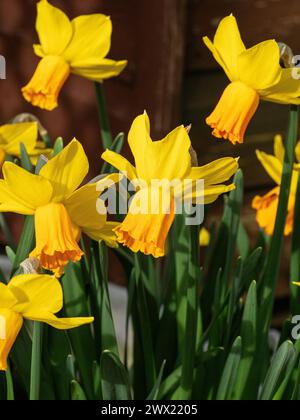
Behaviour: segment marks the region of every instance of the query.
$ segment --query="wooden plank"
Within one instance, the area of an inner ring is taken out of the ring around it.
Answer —
[[[188,52],[187,67],[190,70],[209,69],[217,68],[217,65],[202,42],[202,36],[207,35],[212,38],[219,22],[221,18],[232,13],[236,16],[246,46],[249,47],[257,43],[265,40],[274,38],[290,45],[295,54],[300,54],[300,39],[299,35],[300,15],[300,5],[299,0],[257,0],[252,1],[244,0],[189,0],[188,9],[188,43],[187,48]]]

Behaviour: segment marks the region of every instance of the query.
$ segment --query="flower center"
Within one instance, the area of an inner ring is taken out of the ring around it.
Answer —
[[[78,262],[83,254],[77,243],[80,236],[80,229],[72,222],[66,209],[62,203],[51,203],[37,209],[35,215],[35,225],[36,247],[30,255],[39,259],[43,268],[54,272],[58,275],[62,274],[65,266],[69,261]]]
[[[213,135],[218,138],[222,138],[230,140],[233,144],[237,143],[243,143],[245,132],[250,121],[258,108],[259,102],[259,95],[254,89],[241,82],[237,81],[229,84],[224,91],[215,109],[212,113],[206,120],[208,125],[213,128]]]
[[[22,92],[25,99],[33,105],[50,111],[58,106],[58,97],[61,89],[70,74],[70,66],[62,57],[49,55],[41,59],[31,80],[26,86],[22,88]]]
[[[23,324],[23,319],[21,315],[9,309],[0,309],[0,371],[7,371],[7,360],[8,356],[19,333]]]

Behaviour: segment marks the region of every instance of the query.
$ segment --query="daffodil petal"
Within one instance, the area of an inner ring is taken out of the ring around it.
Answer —
[[[20,313],[24,313],[33,309],[31,308],[43,308],[44,311],[55,313],[59,312],[62,308],[63,304],[63,295],[62,288],[58,280],[53,276],[41,274],[23,274],[15,277],[9,282],[8,287],[9,289],[18,300],[18,305],[14,308]]]
[[[5,285],[2,283],[0,283],[0,308],[10,309],[11,308],[17,303],[17,299],[9,289],[7,285]]]
[[[245,46],[241,38],[240,32],[237,23],[236,18],[232,15],[231,15],[224,18],[220,23],[216,32],[214,39],[214,45],[223,61],[228,69],[233,78],[232,80],[237,80],[238,76],[238,56],[245,50]]]
[[[297,158],[298,163],[300,163],[300,141],[298,142],[297,143],[295,150],[296,160]]]
[[[100,214],[97,210],[97,201],[104,188],[112,188],[119,179],[119,174],[111,174],[100,181],[100,188],[97,183],[89,184],[82,187],[69,196],[67,200],[64,203],[70,216],[72,221],[83,230],[88,229],[94,230],[95,229],[100,229],[106,222],[106,214]],[[101,184],[103,188],[101,191]]]
[[[206,36],[207,37],[203,37],[203,41],[206,46],[211,52],[213,56],[216,61],[223,69],[225,73],[230,81],[234,81],[235,79],[235,75],[232,73],[231,72],[225,63],[219,52],[210,39]]]
[[[111,43],[112,23],[108,16],[101,14],[94,14],[92,15],[88,15],[80,16],[72,20],[73,32],[73,38],[64,53],[65,59],[72,64],[73,61],[78,61],[87,60],[93,58],[104,58],[109,52]]]
[[[42,50],[45,55],[60,55],[65,49],[69,43],[73,34],[73,27],[68,17],[59,9],[53,6],[46,0],[40,0],[37,5],[37,12],[36,29],[38,33]]]
[[[253,47],[241,53],[238,58],[238,62],[239,80],[240,80],[257,91],[268,89],[272,86],[276,85],[279,81],[281,76],[280,55],[279,47],[275,40],[269,40],[256,45]]]
[[[46,55],[45,54],[41,45],[39,44],[35,44],[34,43],[33,48],[35,55],[41,58],[42,58]]]
[[[0,204],[12,209],[5,211],[14,211],[18,208],[22,208],[26,209],[26,214],[33,214],[35,209],[46,204],[50,201],[52,193],[52,188],[49,181],[40,176],[32,174],[20,167],[10,162],[5,162],[2,169],[4,180],[1,180],[0,185]],[[0,210],[3,211],[3,210],[0,206]]]
[[[50,181],[53,188],[53,194],[52,201],[59,202],[68,197],[81,183],[88,172],[89,168],[89,165],[87,157],[81,144],[75,139],[74,139],[56,156],[48,161],[46,165],[44,165],[40,171],[40,175]]]
[[[125,158],[119,154],[117,154],[117,153],[107,149],[102,155],[101,158],[117,169],[125,174],[129,180],[133,180],[137,178],[137,175],[136,170],[132,164]]]
[[[281,74],[278,83],[272,86],[267,89],[260,92],[261,97],[265,100],[268,101],[286,104],[300,104],[300,98],[299,100],[300,92],[300,80],[299,69],[281,69]]]
[[[221,158],[201,167],[192,167],[191,171],[188,178],[192,180],[203,179],[206,185],[212,185],[221,183],[230,179],[235,173],[238,169],[239,165],[238,164],[238,160],[230,157]]]
[[[210,204],[216,201],[219,196],[223,194],[231,191],[235,189],[235,184],[225,185],[219,184],[221,185],[217,185],[205,186],[204,184],[204,195],[202,190],[201,189],[194,191],[189,194],[185,193],[184,199],[188,201],[192,199],[194,203],[201,204],[206,204],[204,205]]]
[[[256,153],[257,157],[264,168],[270,177],[274,180],[277,185],[280,185],[281,181],[282,169],[282,164],[275,156],[271,155],[265,153],[260,151],[256,151]]]
[[[29,155],[34,148],[37,141],[38,135],[38,126],[36,122],[25,122],[27,123],[8,124],[0,127],[0,144],[8,154],[16,156],[20,156],[20,143],[23,143]]]
[[[72,329],[83,325],[92,323],[95,319],[92,317],[57,318],[54,314],[37,308],[34,310],[28,311],[23,314],[24,318],[30,319],[31,320],[45,323],[57,329],[62,330]]]
[[[121,223],[113,222],[106,222],[101,228],[95,229],[88,229],[84,230],[85,234],[87,235],[92,239],[96,241],[103,241],[107,244],[106,245],[112,248],[114,248],[118,247],[117,238],[117,237],[114,231],[120,224]]]
[[[74,60],[71,64],[71,71],[75,74],[81,76],[90,80],[95,81],[101,82],[106,79],[117,76],[123,71],[127,64],[126,60],[117,61],[109,59],[102,58],[96,58],[94,59]]]
[[[280,135],[276,135],[274,139],[274,154],[277,159],[282,162],[284,161],[285,150],[283,144],[282,136]]]
[[[170,180],[181,179],[191,170],[191,160],[190,149],[191,143],[187,132],[184,126],[180,126],[167,135],[163,140],[157,141],[152,141],[150,137],[150,124],[148,116],[144,113],[135,119],[131,127],[128,137],[128,141],[131,149],[134,156],[138,177],[144,181],[151,181],[151,179],[156,179],[159,173],[159,179],[166,179]]]

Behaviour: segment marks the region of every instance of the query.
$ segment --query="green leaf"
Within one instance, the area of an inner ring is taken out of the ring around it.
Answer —
[[[34,216],[26,216],[24,225],[21,237],[18,246],[12,270],[11,277],[13,277],[18,269],[21,262],[28,258],[30,253],[33,249],[35,245],[35,239]]]
[[[15,252],[17,247],[11,231],[9,226],[6,220],[5,214],[1,213],[0,214],[0,226],[2,230],[6,240],[11,249]]]
[[[239,366],[241,358],[242,348],[242,341],[241,337],[237,337],[233,345],[230,353],[226,362],[221,380],[219,386],[216,399],[219,400],[230,400],[231,398],[238,371]]]
[[[10,368],[8,367],[7,371],[6,372],[6,379],[7,395],[7,399],[8,401],[12,401],[15,400],[14,391],[13,383],[13,379],[12,377]]]
[[[238,370],[238,372],[233,395],[233,399],[238,400],[248,400],[256,398],[256,393],[255,382],[252,381],[253,365],[255,359],[256,345],[257,321],[257,306],[256,283],[254,280],[250,287],[246,301],[241,327],[242,349],[242,355]]]
[[[68,331],[68,335],[71,341],[73,349],[85,392],[89,400],[94,398],[93,373],[93,362],[97,360],[95,348],[95,343],[91,331],[91,325],[85,325],[78,328]],[[68,317],[82,317],[89,316],[88,300],[82,275],[79,265],[70,262],[66,267],[64,276],[61,278],[64,294],[64,314]]]
[[[290,287],[291,295],[290,306],[291,314],[294,315],[298,314],[299,309],[300,295],[300,287],[294,286],[293,282],[300,282],[300,176],[298,182],[295,202],[294,215],[293,229],[292,240],[292,253],[290,263],[290,272],[291,278]]]
[[[30,158],[27,152],[26,148],[23,143],[20,143],[20,148],[21,162],[21,166],[28,171],[32,173],[34,172],[33,170],[33,166],[31,162]]]
[[[112,143],[111,147],[109,147],[109,150],[113,151],[116,153],[120,154],[122,150],[124,144],[125,138],[125,134],[123,133],[119,133]],[[106,174],[111,173],[118,172],[118,170],[112,166],[107,162],[104,162],[101,172],[102,174]]]
[[[53,151],[53,157],[55,156],[63,150],[64,146],[64,141],[62,137],[58,137],[55,142],[54,144]]]
[[[163,375],[166,363],[166,361],[165,360],[162,364],[157,380],[151,392],[147,398],[147,400],[157,400],[158,398],[159,391],[162,380]]]
[[[265,347],[271,321],[276,288],[281,260],[281,254],[283,242],[290,189],[293,170],[295,147],[298,136],[298,106],[291,105],[290,117],[287,142],[285,148],[285,153],[278,206],[274,232],[272,237],[263,280],[262,290],[260,298],[259,315],[259,330],[262,336],[260,340],[261,346]],[[262,357],[266,351],[263,347],[257,350]],[[259,361],[258,366],[262,364],[262,361]]]
[[[244,223],[240,223],[238,232],[237,241],[237,246],[239,250],[240,254],[244,261],[246,259],[249,253],[250,249],[250,242],[248,236],[248,235],[243,224]]]
[[[11,264],[13,265],[16,257],[16,254],[10,246],[6,246],[5,248],[6,254]]]
[[[87,400],[87,398],[82,388],[77,381],[73,380],[71,383],[71,392],[72,400],[79,401],[83,400]]]
[[[187,400],[191,398],[193,386],[193,379],[195,360],[197,339],[198,321],[199,289],[200,272],[199,263],[199,244],[198,240],[199,236],[199,230],[197,226],[190,226],[190,239],[189,252],[190,258],[188,268],[186,300],[187,301],[186,312],[186,319],[184,340],[182,344],[183,348],[182,359],[182,373],[180,385],[178,392],[178,399]]]
[[[281,381],[284,377],[286,373],[288,365],[295,355],[295,351],[292,342],[288,341],[284,342],[275,354],[271,363],[271,365],[268,371],[262,388],[260,400],[272,400],[274,397],[281,383]]]
[[[104,351],[101,357],[100,366],[101,371],[102,389],[103,400],[132,400],[130,385],[127,372],[125,368],[117,356],[113,353],[109,351]]]

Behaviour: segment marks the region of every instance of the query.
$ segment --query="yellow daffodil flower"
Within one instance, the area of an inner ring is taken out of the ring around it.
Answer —
[[[210,232],[204,227],[200,229],[199,236],[199,242],[200,246],[205,247],[207,247],[209,245],[210,241]]]
[[[257,196],[253,199],[252,206],[256,211],[256,220],[260,227],[265,231],[267,235],[272,235],[274,230],[278,205],[280,189],[281,178],[283,167],[283,161],[285,152],[281,136],[276,136],[274,140],[274,155],[270,155],[260,151],[257,151],[257,156],[264,168],[269,175],[277,185],[277,186],[263,196]],[[289,200],[288,205],[288,211],[284,233],[286,236],[292,233],[293,226],[295,199],[299,173],[300,155],[300,141],[296,148],[296,157],[298,162],[294,166]]]
[[[118,225],[113,222],[107,222],[106,214],[98,214],[96,207],[96,202],[101,192],[101,186],[107,189],[107,180],[110,179],[112,184],[120,178],[117,174],[110,175],[97,183],[88,184],[77,189],[87,174],[89,169],[88,160],[80,143],[75,139],[56,156],[47,162],[42,168],[39,175],[32,174],[10,162],[5,162],[3,166],[3,173],[4,179],[0,181],[0,212],[12,212],[27,215],[35,215],[35,225],[36,247],[32,252],[31,256],[39,259],[42,267],[61,275],[68,261],[78,262],[83,254],[78,244],[82,232],[95,240],[103,240],[110,246],[116,246],[116,237],[112,230]]]
[[[41,153],[48,157],[52,151],[51,149],[46,149],[44,143],[38,141],[38,127],[37,123],[33,122],[24,123],[8,124],[0,126],[0,169],[4,162],[6,155],[20,157],[21,154],[20,149],[20,143],[23,143],[29,156],[30,156],[32,163],[35,165]]]
[[[280,49],[275,40],[268,40],[258,44],[250,49],[246,49],[240,35],[235,17],[231,15],[224,18],[218,26],[213,42],[207,37],[203,38],[205,44],[212,53],[215,59],[225,72],[231,82],[227,87],[215,109],[206,121],[209,126],[213,128],[213,135],[218,138],[228,139],[234,144],[243,142],[246,129],[258,107],[261,99],[267,101],[283,104],[300,104],[300,79],[296,77],[298,70],[294,68],[281,68],[280,63]]]
[[[34,46],[35,55],[42,58],[31,80],[22,90],[24,98],[33,105],[48,110],[52,110],[58,106],[58,96],[63,85],[71,73],[78,75],[93,81],[101,82],[106,79],[119,75],[126,66],[127,60],[117,61],[105,58],[110,50],[112,27],[110,18],[102,14],[85,15],[77,17],[71,21],[61,10],[49,4],[47,0],[40,0],[37,5],[37,12],[36,29],[39,36],[40,44]]]
[[[158,257],[165,255],[165,244],[167,236],[175,217],[175,201],[181,200],[196,200],[200,199],[203,204],[211,203],[215,201],[219,195],[234,189],[234,184],[226,185],[220,184],[231,178],[238,168],[237,160],[233,158],[226,158],[220,159],[201,167],[192,167],[190,150],[191,144],[187,130],[183,126],[179,126],[161,141],[152,141],[150,134],[150,120],[145,112],[136,118],[133,123],[128,136],[128,141],[135,160],[135,166],[129,163],[125,158],[114,152],[107,150],[102,155],[103,159],[127,175],[128,179],[136,186],[136,191],[131,202],[128,213],[121,225],[115,229],[120,243],[125,245],[135,252],[139,251]],[[192,187],[190,192],[182,197],[182,184],[188,180],[194,183],[201,179],[205,182],[204,191],[199,192]],[[157,186],[156,181],[167,181],[170,185],[174,180],[178,181],[177,186],[168,194]],[[146,202],[146,208],[141,208]]]
[[[90,317],[72,318],[58,318],[54,315],[59,312],[63,306],[63,293],[62,288],[59,282],[55,277],[47,275],[29,274],[24,274],[15,277],[6,285],[0,283],[0,371],[7,371],[7,359],[15,341],[22,327],[24,318],[25,319],[46,323],[57,329],[70,329],[93,322],[94,318]]]

